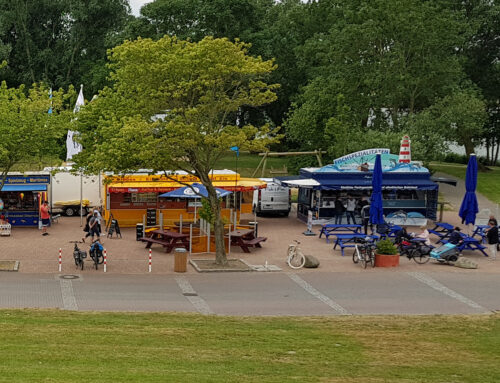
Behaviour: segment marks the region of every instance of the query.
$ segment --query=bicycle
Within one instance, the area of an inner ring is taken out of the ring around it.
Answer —
[[[287,265],[293,269],[298,269],[302,268],[305,264],[306,260],[304,255],[301,250],[299,246],[300,242],[296,240],[293,241],[296,243],[289,244],[287,252]]]
[[[409,241],[403,240],[398,244],[398,248],[401,255],[405,255],[409,260],[413,259],[416,263],[420,264],[424,264],[428,262],[430,258],[430,253],[431,249],[426,245],[424,241],[417,239],[410,239]]]
[[[103,248],[101,244],[100,243],[100,239],[98,238],[91,243],[89,253],[90,256],[94,262],[94,266],[96,270],[98,269],[98,265],[103,263],[104,259],[103,252]]]
[[[359,238],[355,240],[355,249],[352,258],[354,264],[360,263],[362,267],[366,269],[367,265],[370,264],[373,268],[375,265],[375,248],[376,246],[369,237],[364,239],[363,238]]]
[[[84,266],[84,260],[87,256],[86,252],[79,249],[77,245],[77,241],[74,242],[74,250],[73,252],[74,260],[76,267],[81,269],[79,270],[83,270]]]

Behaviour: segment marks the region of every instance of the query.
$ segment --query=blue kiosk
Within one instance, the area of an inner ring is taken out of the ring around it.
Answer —
[[[39,209],[43,200],[47,200],[47,191],[50,184],[50,174],[33,174],[31,175],[8,175],[0,192],[0,215],[5,219],[13,226],[34,226],[38,227],[39,217]]]
[[[376,154],[381,154],[383,173],[383,198],[384,214],[386,218],[399,214],[403,214],[407,217],[436,220],[438,204],[438,184],[432,180],[430,172],[418,162],[402,163],[398,162],[399,156],[391,154],[389,149],[369,149],[344,156],[335,160],[332,164],[318,168],[301,168],[299,176],[277,177],[275,181],[285,186],[299,188],[297,214],[299,219],[307,223],[308,211],[313,211],[313,224],[321,224],[335,217],[334,208],[334,200],[338,198],[345,201],[349,197],[355,198],[358,202],[358,208],[363,203],[368,203],[371,193],[372,185],[372,173]]]

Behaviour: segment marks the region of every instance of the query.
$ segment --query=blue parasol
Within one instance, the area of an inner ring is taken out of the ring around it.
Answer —
[[[197,183],[192,183],[192,188],[187,186],[178,189],[159,195],[159,197],[164,198],[180,198],[197,199],[203,197],[208,197],[208,193],[206,188],[204,185]],[[215,188],[217,194],[219,199],[233,193],[231,191],[223,190],[225,189]],[[195,189],[196,193],[192,190]]]
[[[466,225],[475,223],[476,215],[479,212],[477,198],[475,192],[477,184],[477,176],[478,168],[476,156],[475,154],[471,154],[467,167],[465,184],[466,188],[466,192],[465,194],[459,211],[459,215],[462,219],[462,223],[465,223]]]
[[[370,222],[373,224],[383,224],[384,222],[383,212],[382,191],[382,171],[381,158],[380,154],[377,154],[374,167],[372,179],[372,192],[370,210]]]

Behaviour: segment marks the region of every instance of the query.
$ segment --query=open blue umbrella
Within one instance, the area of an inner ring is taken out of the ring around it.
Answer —
[[[384,222],[383,212],[382,191],[382,171],[381,158],[380,154],[377,154],[374,168],[372,178],[372,192],[370,210],[370,222],[373,224],[383,224]]]
[[[205,186],[201,184],[197,183],[193,183],[190,188],[187,186],[159,195],[159,197],[166,198],[176,198],[197,199],[203,197],[208,197],[208,192]],[[215,188],[217,194],[219,199],[233,193],[231,191],[223,190],[225,189]],[[194,220],[196,223],[197,211],[197,206],[195,202]]]
[[[208,192],[205,186],[201,184],[197,183],[192,183],[192,188],[187,186],[159,195],[159,197],[166,198],[189,198],[187,199],[195,198],[208,197]],[[225,189],[215,188],[217,194],[219,199],[233,193],[231,191],[223,190]]]
[[[459,215],[462,219],[462,223],[465,223],[466,225],[475,223],[476,215],[479,212],[477,198],[475,192],[477,184],[477,176],[478,168],[476,156],[475,154],[471,154],[467,167],[465,184],[466,188],[466,192],[465,194],[459,211]]]

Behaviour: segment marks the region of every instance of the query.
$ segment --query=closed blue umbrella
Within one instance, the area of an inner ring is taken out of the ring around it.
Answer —
[[[382,192],[382,171],[381,158],[380,154],[377,154],[374,167],[372,179],[372,192],[370,210],[370,222],[373,224],[380,224],[384,223],[383,211]]]
[[[159,197],[166,198],[189,198],[187,199],[196,198],[200,198],[200,194],[203,197],[208,197],[208,192],[205,186],[201,184],[197,183],[192,183],[192,188],[187,186],[159,195]],[[225,189],[215,188],[219,199],[233,193],[231,191],[223,190]],[[195,189],[196,193],[192,190]]]
[[[475,223],[476,215],[479,212],[477,198],[475,192],[477,185],[477,176],[478,168],[476,156],[475,154],[472,154],[469,159],[469,160],[466,172],[466,178],[465,182],[466,190],[459,212],[459,215],[462,219],[462,223],[465,223],[466,225]]]

